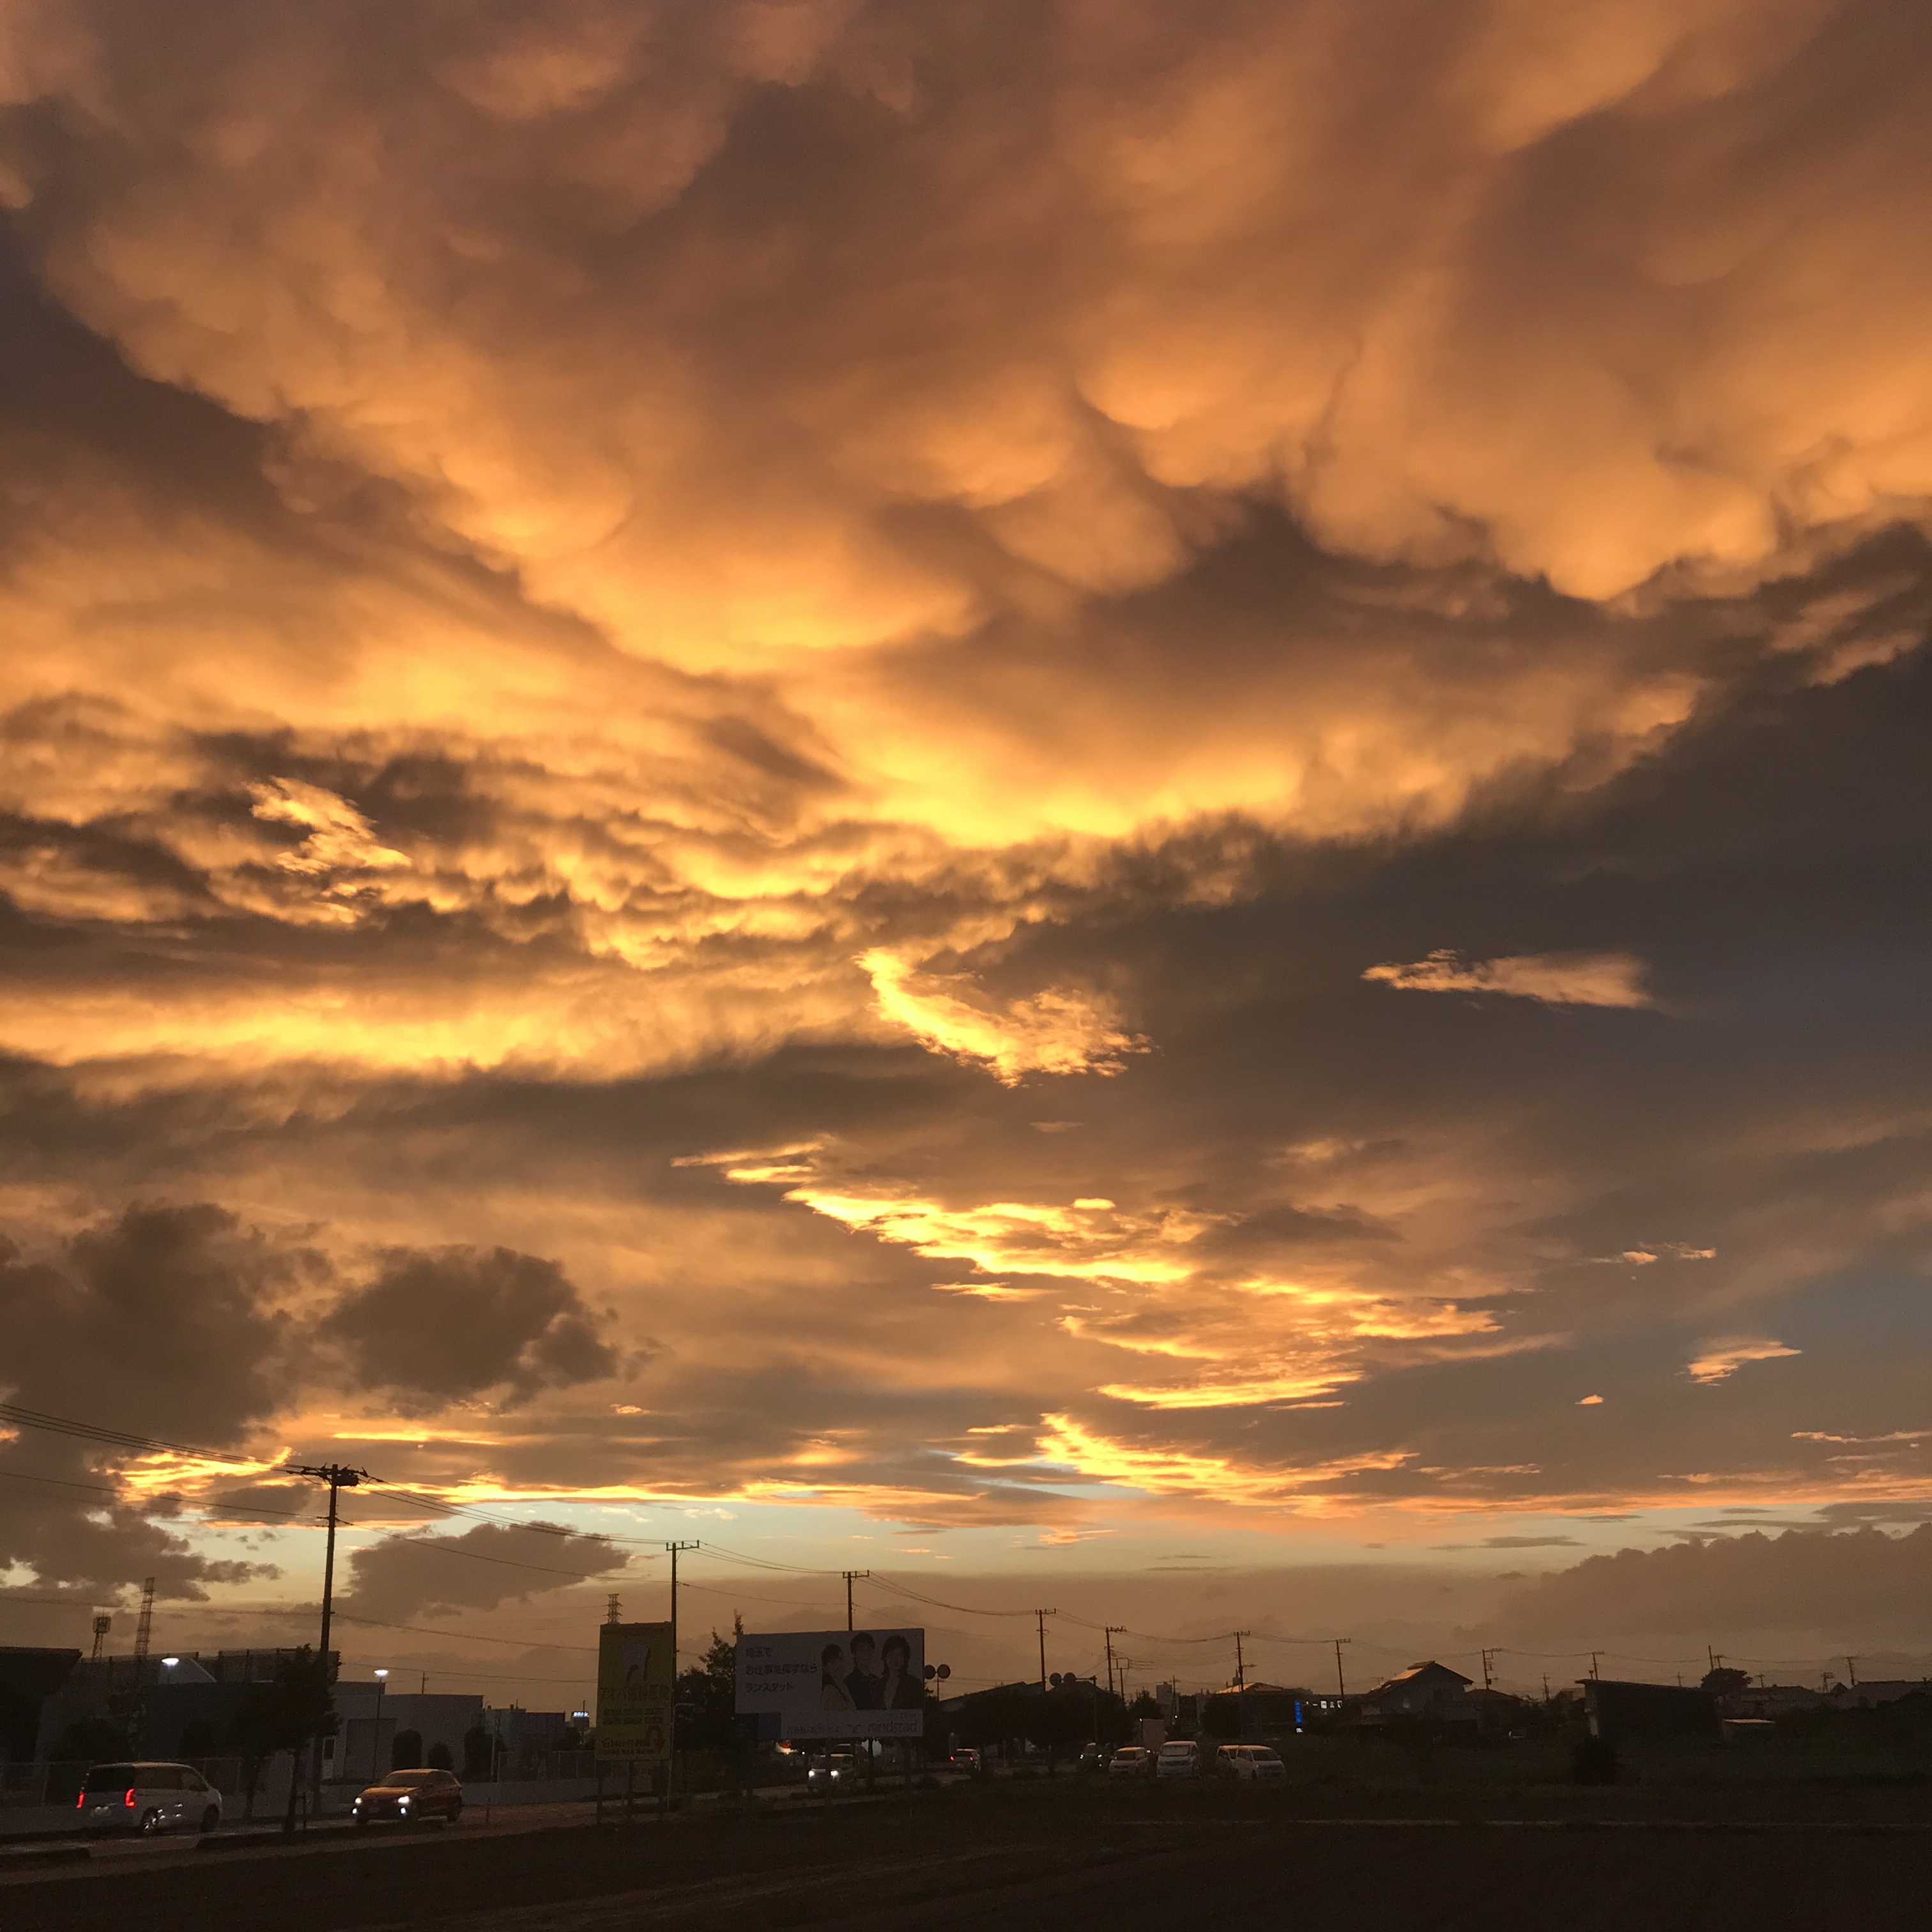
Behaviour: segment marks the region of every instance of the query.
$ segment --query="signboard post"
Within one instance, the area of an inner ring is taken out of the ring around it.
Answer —
[[[922,1628],[874,1628],[868,1630],[744,1634],[736,1641],[736,1712],[775,1718],[781,1736],[791,1740],[909,1739],[922,1737],[924,1727],[924,1633]]]
[[[626,1816],[632,1814],[637,1769],[640,1763],[654,1772],[670,1761],[674,1670],[673,1626],[668,1623],[608,1623],[600,1626],[595,1751],[600,1778],[604,1763],[621,1761],[626,1766]]]

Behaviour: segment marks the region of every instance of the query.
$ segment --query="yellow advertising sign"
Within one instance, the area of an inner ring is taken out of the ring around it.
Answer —
[[[600,1627],[595,1750],[598,1760],[659,1763],[668,1761],[670,1750],[674,1677],[673,1627],[669,1622],[607,1624]]]

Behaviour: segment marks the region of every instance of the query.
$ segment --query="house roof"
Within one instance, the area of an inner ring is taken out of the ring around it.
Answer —
[[[1372,1697],[1396,1687],[1414,1684],[1432,1676],[1453,1679],[1457,1683],[1466,1686],[1472,1681],[1470,1678],[1434,1660],[1424,1660],[1391,1676],[1367,1694]]]

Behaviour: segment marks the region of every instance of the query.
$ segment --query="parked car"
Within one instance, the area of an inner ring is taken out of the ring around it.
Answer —
[[[190,1766],[177,1762],[122,1762],[97,1766],[88,1769],[76,1802],[82,1828],[94,1834],[124,1830],[148,1834],[182,1827],[212,1832],[221,1821],[221,1795]]]
[[[1176,1740],[1161,1744],[1155,1761],[1154,1774],[1157,1779],[1192,1778],[1198,1774],[1198,1766],[1196,1746],[1192,1742]]]
[[[352,1805],[351,1815],[357,1826],[365,1826],[379,1820],[392,1819],[401,1822],[417,1822],[431,1817],[442,1818],[453,1824],[460,1818],[464,1802],[463,1786],[452,1772],[434,1768],[396,1769],[361,1792]]]
[[[1286,1766],[1274,1750],[1262,1745],[1223,1744],[1216,1754],[1216,1770],[1238,1780],[1262,1781],[1286,1780]]]
[[[977,1748],[961,1747],[950,1754],[947,1761],[948,1769],[974,1775],[978,1774],[982,1768],[982,1753]]]
[[[813,1762],[807,1772],[808,1787],[822,1790],[850,1788],[856,1778],[855,1760],[850,1753],[833,1753]]]
[[[1106,1771],[1109,1778],[1134,1777],[1147,1774],[1153,1763],[1153,1754],[1141,1745],[1125,1745],[1116,1750],[1107,1762]]]

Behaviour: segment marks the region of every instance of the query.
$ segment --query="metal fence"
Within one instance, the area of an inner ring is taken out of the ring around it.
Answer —
[[[19,1760],[0,1762],[0,1808],[8,1810],[74,1804],[94,1760]],[[190,1764],[226,1797],[242,1797],[247,1788],[248,1762],[238,1756],[212,1758],[183,1758],[167,1762]],[[266,1782],[268,1766],[265,1763],[257,1781],[258,1790]]]
[[[22,1760],[0,1761],[0,1812],[73,1805],[93,1762],[115,1760]],[[544,1782],[586,1778],[595,1775],[595,1758],[590,1750],[520,1754],[513,1760],[504,1753],[498,1775],[522,1782]],[[190,1765],[227,1798],[242,1800],[246,1795],[249,1766],[244,1758],[232,1755],[217,1757],[179,1757],[165,1760]],[[263,1761],[256,1780],[258,1802],[273,1782],[278,1790],[286,1792],[286,1754]],[[364,1775],[328,1779],[329,1789],[350,1786],[358,1789],[370,1780]]]

